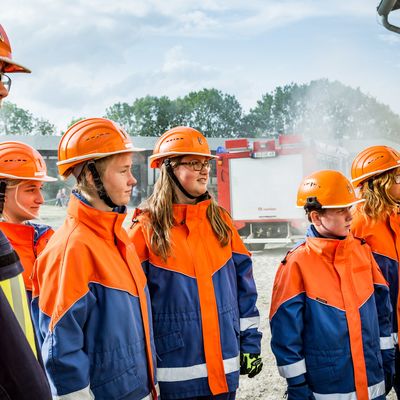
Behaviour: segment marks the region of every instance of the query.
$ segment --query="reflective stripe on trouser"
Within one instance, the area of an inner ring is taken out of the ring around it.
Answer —
[[[0,282],[0,285],[16,317],[20,325],[35,356],[37,357],[34,332],[30,314],[26,291],[22,274],[17,276]]]
[[[383,350],[393,349],[394,348],[394,344],[393,337],[391,336],[387,337],[380,337],[380,349]]]
[[[313,393],[316,400],[358,400],[356,392],[351,392],[349,393],[341,393],[323,394]],[[385,395],[385,382],[381,380],[381,382],[372,386],[368,387],[368,395],[369,395],[368,399],[375,399],[381,396]]]
[[[164,368],[157,368],[157,378],[159,382],[177,382],[208,377],[207,369],[207,365],[205,363],[186,367]],[[225,375],[233,372],[239,371],[240,367],[240,357],[239,356],[232,358],[223,360]]]

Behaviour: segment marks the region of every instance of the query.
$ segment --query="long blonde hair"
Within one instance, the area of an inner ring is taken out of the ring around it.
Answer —
[[[160,175],[155,184],[153,192],[140,206],[144,212],[148,212],[150,219],[150,224],[146,227],[149,231],[150,235],[150,245],[154,253],[159,256],[165,261],[171,253],[171,229],[174,225],[173,208],[173,203],[177,203],[177,198],[175,192],[175,185],[167,172],[164,164],[162,164],[160,170]],[[213,231],[219,242],[222,248],[230,243],[231,229],[227,223],[223,219],[222,214],[227,212],[223,208],[218,205],[215,200],[211,196],[211,202],[207,209],[207,218],[211,225]],[[173,168],[177,166],[179,160],[176,158],[170,161]]]
[[[391,187],[395,184],[395,175],[397,174],[396,169],[392,169],[373,178],[362,183],[360,190],[360,193],[365,202],[360,204],[359,207],[362,213],[374,221],[383,220],[389,216],[399,205],[389,192]]]

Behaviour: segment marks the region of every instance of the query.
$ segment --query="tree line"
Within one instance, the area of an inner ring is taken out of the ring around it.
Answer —
[[[355,89],[338,82],[321,79],[305,84],[292,83],[284,86],[278,86],[272,91],[263,95],[253,108],[245,112],[236,97],[213,88],[192,92],[185,96],[172,99],[166,96],[147,96],[136,99],[131,104],[126,102],[114,104],[107,108],[104,116],[113,120],[123,126],[130,135],[137,136],[158,136],[171,127],[179,125],[186,125],[194,127],[209,137],[266,137],[282,133],[294,133],[313,138],[366,138],[379,136],[399,142],[400,117],[387,106],[379,102],[373,97],[363,93],[359,88]],[[37,119],[29,111],[24,110],[9,102],[5,102],[4,108],[0,112],[0,132],[7,134],[28,134],[51,135],[60,134],[52,123],[44,119]],[[71,123],[75,122],[82,118],[76,118]]]

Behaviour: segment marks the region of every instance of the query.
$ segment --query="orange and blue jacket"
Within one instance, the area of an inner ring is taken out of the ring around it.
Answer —
[[[391,333],[391,306],[387,284],[372,255],[370,248],[365,242],[350,235],[342,240],[317,237],[315,229],[309,229],[306,241],[290,252],[280,264],[274,282],[270,315],[270,323],[272,335],[271,346],[276,359],[280,375],[287,379],[288,385],[307,384],[317,399],[385,399],[384,369],[393,373],[394,348]]]
[[[135,246],[147,276],[151,299],[156,350],[158,358],[157,374],[162,399],[175,399],[202,396],[206,396],[235,391],[238,386],[240,366],[240,353],[260,353],[261,334],[258,329],[259,323],[259,313],[256,307],[257,292],[253,276],[251,258],[227,214],[221,213],[232,230],[230,243],[223,248],[217,239],[205,214],[211,200],[207,200],[194,205],[173,204],[173,214],[175,223],[170,232],[172,247],[171,255],[165,261],[153,252],[150,245],[149,216],[144,213],[134,217],[136,222],[128,233]]]
[[[24,269],[23,274],[23,278],[29,301],[32,299],[32,287],[31,276],[36,259],[48,242],[54,231],[51,227],[47,225],[28,222],[25,224],[16,224],[2,221],[0,224],[0,228],[10,241],[11,244],[19,257]]]
[[[157,398],[154,343],[152,333],[150,302],[145,276],[135,250],[122,226],[126,214],[117,212],[104,212],[90,206],[77,194],[72,194],[68,207],[68,213],[65,222],[55,233],[36,261],[32,278],[33,284],[32,314],[37,334],[41,343],[43,360],[53,395],[60,399],[120,399],[133,400]]]
[[[399,287],[399,267],[400,245],[400,216],[396,213],[391,214],[390,217],[374,222],[370,219],[366,217],[358,210],[355,215],[352,224],[352,231],[355,236],[364,238],[371,248],[375,259],[379,266],[385,278],[389,285],[391,301],[393,309],[392,328],[392,333],[395,345],[398,343],[398,329],[399,311],[398,307]]]

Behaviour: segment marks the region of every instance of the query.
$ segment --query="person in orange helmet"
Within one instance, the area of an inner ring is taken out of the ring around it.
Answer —
[[[76,178],[76,185],[70,197],[66,219],[63,224],[55,233],[36,261],[32,278],[33,284],[32,314],[37,334],[42,346],[42,355],[54,398],[63,399],[124,399],[128,400],[157,399],[157,388],[150,305],[146,280],[134,247],[129,241],[122,224],[126,215],[126,208],[136,181],[131,172],[133,152],[140,150],[134,147],[126,132],[113,122],[103,118],[88,118],[80,121],[70,127],[62,137],[58,147],[58,173],[65,178],[72,175]]]
[[[338,171],[324,170],[315,172],[303,180],[298,189],[297,206],[304,208],[311,224],[307,232],[306,240],[288,253],[280,265],[275,278],[270,311],[271,346],[276,359],[280,375],[287,379],[287,400],[323,399],[356,399],[360,400],[385,399],[384,370],[391,367],[390,356],[395,355],[391,335],[391,308],[388,286],[365,241],[355,237],[349,232],[352,219],[351,207],[364,201],[357,198],[351,184],[345,176]]]
[[[9,240],[0,228],[0,319],[1,323],[0,336],[0,396],[9,399],[32,400],[46,400],[51,399],[50,389],[44,373],[39,363],[32,324],[29,311],[29,306],[22,276],[23,267],[19,259],[18,253],[12,248]],[[31,72],[13,60],[10,43],[4,29],[0,24],[0,106],[4,98],[8,96],[11,85],[11,79],[7,74],[17,72]],[[6,184],[4,177],[0,177],[0,203],[4,206],[4,200]]]
[[[46,164],[40,153],[28,145],[21,142],[0,142],[0,228],[10,241],[20,258],[24,267],[23,276],[29,303],[31,299],[32,285],[30,278],[35,260],[47,243],[54,231],[50,226],[31,222],[30,221],[38,218],[40,208],[44,201],[41,191],[45,182],[53,182],[58,180],[47,175]]]
[[[259,329],[259,313],[256,306],[257,292],[252,272],[252,261],[227,212],[219,206],[207,191],[212,156],[205,136],[191,127],[176,127],[164,133],[155,145],[150,166],[159,169],[160,173],[152,194],[135,213],[133,225],[128,233],[138,253],[147,276],[152,304],[155,342],[158,359],[157,373],[162,399],[208,399],[231,400],[235,398],[240,373],[254,378],[261,370],[261,333]]]
[[[11,84],[11,78],[7,75],[10,73],[21,72],[28,73],[32,72],[29,69],[16,62],[12,57],[12,52],[10,42],[4,28],[0,24],[0,106],[2,101],[8,94],[10,90]]]
[[[360,152],[353,161],[351,170],[352,184],[359,190],[361,197],[366,201],[357,207],[352,226],[352,230],[354,235],[364,238],[371,247],[374,257],[380,268],[389,286],[393,311],[393,319],[392,334],[396,349],[395,366],[395,374],[393,385],[398,398],[400,398],[400,358],[398,341],[399,299],[400,222],[400,152],[388,146],[371,146]],[[391,372],[387,371],[388,381]],[[388,385],[388,392],[392,385]]]

